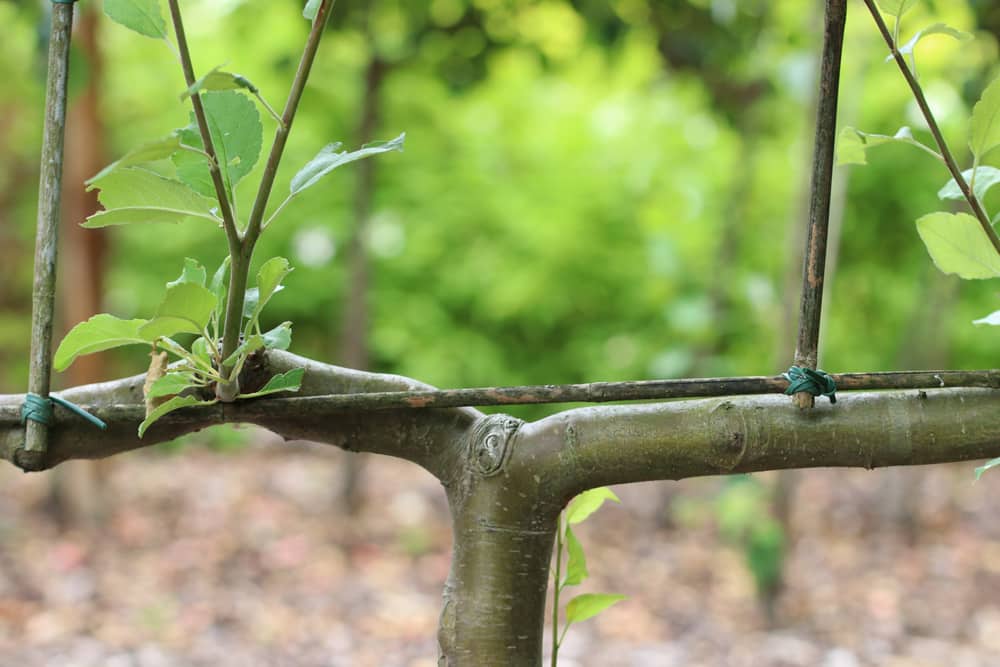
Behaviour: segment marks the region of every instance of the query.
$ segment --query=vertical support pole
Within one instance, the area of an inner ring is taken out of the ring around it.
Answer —
[[[824,39],[820,77],[820,89],[815,136],[809,211],[797,345],[794,358],[794,365],[816,369],[827,243],[841,60],[846,12],[846,0],[826,0]],[[801,408],[813,407],[814,397],[805,391],[793,395],[793,401]]]
[[[31,343],[28,391],[47,399],[50,387],[51,357],[58,228],[60,204],[67,89],[69,65],[69,50],[73,18],[73,0],[54,0],[51,9],[51,28],[49,46],[45,116],[41,157],[37,228],[35,246]],[[26,426],[26,437],[24,449],[18,453],[17,462],[25,471],[41,469],[47,445],[47,424],[28,419]]]

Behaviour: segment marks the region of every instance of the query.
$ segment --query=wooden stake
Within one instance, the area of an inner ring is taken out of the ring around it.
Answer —
[[[846,9],[846,0],[826,0],[825,30],[820,79],[820,90],[815,137],[808,227],[806,243],[797,345],[794,357],[794,365],[816,369],[826,255],[840,72]],[[798,392],[792,399],[801,408],[813,407],[815,397],[805,392]]]
[[[70,42],[73,18],[73,3],[52,3],[52,14],[50,35],[44,130],[40,166],[39,200],[35,249],[30,363],[28,388],[30,392],[47,398],[50,387],[51,357],[58,231],[59,219]],[[29,419],[26,425],[26,438],[24,448],[16,457],[18,465],[26,471],[41,469],[47,446],[47,425]]]

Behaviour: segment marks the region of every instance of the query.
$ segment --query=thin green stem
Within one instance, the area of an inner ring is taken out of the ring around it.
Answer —
[[[198,92],[191,95],[192,105],[206,155],[209,159],[209,171],[220,207],[224,227],[232,249],[239,241],[239,235],[216,155],[206,115]],[[168,0],[169,8],[177,41],[178,53],[186,83],[189,87],[194,85],[196,81],[189,49],[188,47],[178,0]]]
[[[957,164],[942,134],[919,83],[897,47],[897,42],[890,33],[887,26],[873,0],[864,0],[877,26],[893,57],[909,86],[948,169],[997,253],[1000,254],[1000,239],[993,227],[989,218]]]
[[[553,592],[552,625],[552,632],[551,667],[557,667],[558,651],[561,642],[561,638],[558,630],[559,610],[561,586],[561,577],[563,542],[562,538],[563,534],[564,513],[561,512],[557,519],[557,525],[555,551],[555,566]]]
[[[234,251],[232,240],[230,244],[232,261],[221,357],[227,360],[238,347],[242,321],[242,313],[249,270],[255,244],[261,232],[263,217],[287,139],[327,21],[336,0],[323,0],[315,18],[296,72],[265,167],[245,232],[238,240],[238,251]],[[223,368],[223,374],[228,380],[217,389],[221,401],[232,401],[238,392],[234,368],[228,365]]]
[[[271,223],[291,200],[294,198],[294,195],[289,195],[282,202],[271,214],[266,221],[262,224],[262,230],[267,228]]]
[[[279,126],[283,126],[283,122],[282,118],[266,100],[260,93],[259,90],[252,92],[258,100],[264,107],[272,117],[275,120],[279,123]]]
[[[325,29],[325,25],[336,0],[324,0],[318,10],[300,60],[281,118],[281,124],[277,130],[248,223],[246,238],[252,245],[260,234],[262,220],[285,145],[321,39]]]

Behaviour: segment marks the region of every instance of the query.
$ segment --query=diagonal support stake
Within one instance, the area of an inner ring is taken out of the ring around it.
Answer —
[[[846,12],[846,0],[826,0],[824,38],[820,77],[820,85],[813,159],[808,227],[806,242],[797,344],[794,359],[794,365],[815,370],[817,365],[819,336],[827,244],[841,60]],[[814,406],[814,396],[804,391],[793,395],[793,400],[801,409]]]
[[[41,168],[35,249],[30,363],[28,391],[44,398],[48,398],[50,386],[51,356],[59,212],[60,208],[69,54],[73,17],[73,0],[52,0],[51,27],[49,45],[45,116],[40,167]],[[24,447],[16,454],[16,462],[24,471],[41,470],[47,446],[47,424],[28,419]]]

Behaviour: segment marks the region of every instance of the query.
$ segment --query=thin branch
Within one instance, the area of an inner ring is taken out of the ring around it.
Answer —
[[[240,247],[240,258],[233,255],[223,337],[222,358],[228,358],[238,346],[242,319],[242,311],[249,269],[254,247],[262,228],[262,221],[286,142],[328,18],[336,0],[324,0],[317,12],[287,99],[264,170],[254,203]],[[222,400],[232,400],[239,388],[225,382],[220,388]],[[225,368],[223,374],[231,379],[232,368]]]
[[[208,160],[209,171],[219,204],[221,213],[231,252],[239,247],[240,241],[239,233],[219,166],[206,115],[198,91],[190,95],[196,120]],[[194,72],[189,49],[187,44],[178,0],[168,0],[169,7],[178,46],[180,59],[186,83],[190,89],[197,81]]]
[[[422,389],[399,391],[360,391],[356,393],[319,393],[314,391],[308,396],[269,399],[267,410],[290,414],[327,414],[333,411],[343,412],[512,405],[567,403],[595,403],[718,397],[783,393],[790,383],[782,375],[774,376],[759,376],[573,384],[468,388],[444,390]],[[955,388],[960,387],[1000,389],[1000,370],[952,371],[914,371],[831,374],[839,391],[854,391]],[[0,425],[19,420],[18,410],[0,405]],[[125,410],[128,405],[116,405],[114,409]],[[99,406],[93,406],[99,416],[101,412]],[[240,405],[260,405],[255,402]]]
[[[1000,238],[994,229],[987,214],[962,174],[941,132],[933,113],[930,109],[920,85],[897,46],[873,0],[864,0],[875,22],[893,57],[909,86],[948,169],[997,253],[1000,254]]]
[[[323,0],[318,10],[300,60],[281,118],[281,123],[276,132],[249,220],[246,233],[246,242],[251,248],[259,235],[262,221],[279,165],[305,85],[312,67],[329,16],[336,0]]]
[[[816,369],[817,362],[827,245],[841,61],[846,10],[846,0],[826,0],[824,39],[813,156],[809,216],[805,251],[797,344],[794,357],[796,365]],[[815,403],[811,394],[799,392],[793,398],[798,407],[811,407]]]

